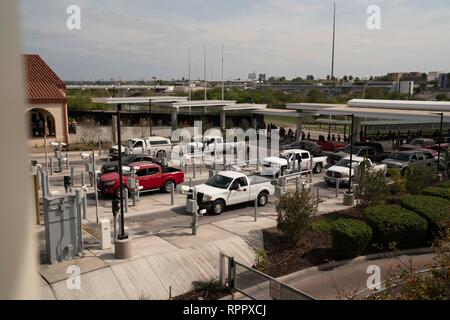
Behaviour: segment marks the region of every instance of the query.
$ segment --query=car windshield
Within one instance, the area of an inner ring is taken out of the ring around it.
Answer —
[[[336,166],[348,168],[350,167],[350,159],[343,159],[339,161],[336,165]],[[358,162],[354,160],[353,159],[352,163],[353,168]]]
[[[420,145],[426,145],[430,144],[430,141],[421,139],[415,139],[409,144],[414,145],[422,146]]]
[[[205,184],[209,186],[216,187],[214,188],[227,189],[233,180],[233,179],[219,174],[210,178]]]
[[[393,155],[390,158],[394,160],[405,161],[409,161],[411,156],[410,154],[406,153],[397,153]]]
[[[122,158],[122,162],[123,164],[127,164],[131,162],[133,160],[134,156],[128,155],[127,156],[123,156]]]

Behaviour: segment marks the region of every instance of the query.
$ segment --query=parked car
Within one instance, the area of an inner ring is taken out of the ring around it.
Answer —
[[[325,182],[329,185],[335,185],[339,179],[339,185],[349,185],[350,169],[351,165],[351,176],[354,178],[355,172],[358,167],[364,160],[368,161],[372,170],[377,171],[382,171],[385,175],[387,172],[387,166],[384,164],[379,165],[375,165],[368,159],[361,157],[352,157],[352,161],[350,166],[350,155],[340,160],[336,165],[335,165],[326,170],[324,177]]]
[[[283,150],[294,149],[301,149],[309,151],[313,156],[318,156],[322,154],[322,147],[318,144],[312,141],[299,141],[283,146]]]
[[[336,151],[337,149],[344,148],[346,145],[342,143],[330,141],[325,141],[323,142],[318,142],[318,143],[321,147],[323,151]]]
[[[352,152],[354,156],[363,157],[367,157],[373,162],[379,162],[389,157],[390,154],[385,152],[379,152],[378,149],[371,146],[353,146]],[[336,152],[330,155],[329,158],[331,164],[334,164],[338,162],[342,159],[350,155],[350,145],[347,148]]]
[[[321,173],[323,169],[327,163],[327,157],[325,156],[312,158],[312,166],[311,163],[311,155],[309,151],[300,149],[295,149],[291,150],[286,150],[281,153],[279,157],[267,157],[262,160],[262,165],[261,175],[266,176],[277,176],[284,175],[287,173],[293,173],[289,171],[288,161],[293,167],[294,161],[297,163],[300,161],[302,171],[308,169],[312,167],[315,173]]]
[[[434,158],[436,158],[437,159],[439,155],[438,151],[431,149],[419,147],[417,147],[413,145],[402,145],[404,146],[400,146],[399,151],[410,151],[412,150],[424,152],[428,152],[432,154]],[[442,153],[441,156],[443,155]]]
[[[269,196],[273,195],[275,191],[270,179],[258,176],[250,176],[234,171],[223,171],[213,176],[205,183],[195,187],[196,197],[198,205],[201,210],[205,209],[214,214],[219,215],[224,211],[227,206],[237,204],[257,201],[259,206],[265,206],[268,202]],[[187,199],[192,199],[192,194],[190,194]],[[193,189],[189,189],[191,193],[193,192]]]
[[[151,155],[158,158],[165,157],[171,152],[172,146],[170,139],[156,136],[144,138],[134,138],[128,140],[127,146],[121,146],[121,154],[141,154],[143,153]],[[109,156],[113,159],[117,159],[119,155],[119,146],[115,145],[117,146],[112,146],[109,150]]]
[[[409,144],[405,145],[408,146],[424,148],[436,150],[438,151],[439,149],[439,145],[435,140],[428,138],[417,138],[412,140]],[[441,151],[448,149],[448,143],[441,143]]]
[[[126,155],[122,156],[122,165],[125,166],[129,166],[135,163],[140,162],[146,161],[147,162],[153,162],[154,158],[148,155],[142,154],[129,154],[131,155]],[[118,161],[111,161],[108,163],[104,164],[101,168],[102,175],[103,174],[105,174],[113,172],[118,172],[119,165]]]
[[[174,188],[178,185],[184,182],[184,173],[180,170],[170,167],[164,167],[159,164],[151,162],[139,162],[132,165],[123,176],[123,187],[127,188],[127,181],[131,176],[133,169],[135,172],[135,176],[139,184],[140,191],[160,190],[167,193],[170,192],[172,187]],[[98,189],[103,195],[119,197],[120,195],[120,184],[119,175],[117,172],[113,172],[102,175],[99,179],[98,184]]]
[[[402,170],[410,166],[425,166],[433,164],[436,160],[431,152],[425,152],[414,150],[407,151],[403,151],[397,152],[392,155],[388,158],[382,161],[383,164],[385,164],[390,168],[396,168]]]

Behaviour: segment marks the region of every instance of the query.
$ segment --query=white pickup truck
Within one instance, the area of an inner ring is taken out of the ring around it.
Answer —
[[[127,146],[121,146],[121,154],[148,154],[158,158],[165,157],[170,153],[172,147],[171,140],[163,137],[153,136],[152,137],[142,138],[133,138],[128,140]],[[115,145],[117,146],[112,146],[109,150],[109,156],[113,159],[117,159],[119,155],[119,146]]]
[[[188,190],[191,192],[187,198],[192,199],[192,192],[195,190],[197,203],[200,210],[205,209],[216,215],[220,215],[225,209],[228,206],[242,203],[253,202],[257,199],[258,206],[264,206],[268,203],[269,197],[275,193],[274,186],[269,179],[258,176],[248,176],[238,172],[232,171],[223,171],[213,176],[205,183],[197,186],[193,189]]]
[[[347,156],[339,161],[337,164],[329,168],[325,173],[324,178],[325,182],[329,185],[335,185],[339,179],[339,184],[345,185],[349,185],[350,165],[350,156]],[[352,157],[352,163],[351,176],[353,177],[355,176],[355,172],[358,167],[364,160],[368,161],[372,170],[377,171],[382,171],[385,175],[387,172],[387,168],[386,164],[376,165],[373,164],[370,159],[366,159],[362,157]]]
[[[300,160],[301,166],[301,171],[308,170],[312,168],[315,173],[321,173],[323,169],[327,163],[327,157],[325,156],[312,158],[312,165],[311,162],[311,156],[310,152],[305,150],[299,149],[292,149],[290,150],[285,150],[281,152],[280,157],[269,157],[262,160],[262,165],[261,175],[268,176],[273,176],[277,177],[281,175],[282,176],[286,174],[294,173],[294,161],[295,163],[295,171],[299,172],[298,171],[298,163]],[[289,169],[288,162],[291,164]]]

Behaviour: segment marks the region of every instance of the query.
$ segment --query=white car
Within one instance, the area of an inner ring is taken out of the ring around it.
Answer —
[[[269,197],[275,193],[275,188],[269,179],[258,176],[250,176],[234,171],[223,171],[211,177],[206,183],[199,185],[188,191],[192,192],[195,190],[197,202],[200,210],[205,209],[216,215],[220,215],[224,211],[227,206],[232,205],[249,202],[253,202],[257,199],[258,206],[264,206],[268,203]],[[192,195],[188,195],[188,199],[192,197]]]
[[[339,179],[339,184],[345,185],[349,185],[350,169],[350,155],[340,160],[338,163],[326,170],[324,177],[325,182],[329,185],[335,185]],[[377,165],[373,164],[370,159],[366,159],[362,157],[352,157],[351,174],[352,178],[355,176],[355,172],[358,167],[364,160],[368,161],[372,170],[377,171],[382,171],[385,175],[387,172],[387,167],[385,164]]]
[[[300,159],[301,167],[301,171],[308,170],[312,168],[315,173],[321,173],[327,162],[326,156],[320,157],[313,157],[311,161],[311,156],[310,152],[305,150],[299,149],[293,149],[289,150],[285,150],[281,152],[280,157],[269,157],[262,160],[262,165],[261,175],[266,176],[273,176],[277,177],[281,175],[282,176],[286,174],[294,173],[294,161],[295,163],[296,172],[298,172],[298,162]],[[289,168],[288,161],[291,165]]]
[[[167,157],[171,150],[172,146],[170,139],[162,137],[156,136],[144,138],[133,138],[128,140],[127,146],[121,146],[121,154],[148,154],[155,157],[160,158]],[[119,146],[115,145],[117,146],[112,146],[109,150],[109,156],[114,159],[119,157]]]

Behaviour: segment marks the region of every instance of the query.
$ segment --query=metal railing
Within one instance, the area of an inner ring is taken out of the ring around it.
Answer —
[[[252,300],[315,300],[315,298],[276,279],[253,268],[248,267],[238,262],[232,257],[230,257],[220,252],[219,264],[220,282],[225,285],[225,278],[230,290],[239,292]],[[227,271],[225,275],[225,270]]]

